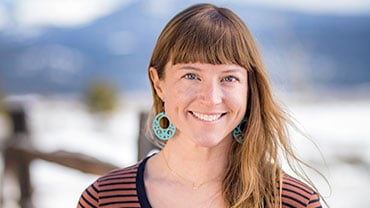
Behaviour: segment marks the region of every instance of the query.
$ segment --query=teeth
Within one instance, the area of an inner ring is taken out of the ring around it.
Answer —
[[[220,118],[222,114],[218,114],[212,115],[202,114],[194,112],[193,111],[193,115],[196,117],[201,120],[208,121],[214,121]]]

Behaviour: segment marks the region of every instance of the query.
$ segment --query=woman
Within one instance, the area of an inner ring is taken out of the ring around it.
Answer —
[[[321,207],[318,194],[307,185],[283,172],[278,155],[280,147],[284,154],[300,162],[291,150],[287,136],[287,117],[273,100],[267,76],[254,40],[251,34],[241,19],[230,10],[209,4],[199,4],[190,7],[176,15],[166,26],[159,37],[150,61],[149,72],[153,95],[153,121],[151,126],[156,143],[164,146],[162,150],[131,167],[114,171],[100,178],[84,191],[77,207],[213,207]]]

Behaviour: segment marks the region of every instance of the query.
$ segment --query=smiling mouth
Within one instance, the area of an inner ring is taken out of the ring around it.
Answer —
[[[203,121],[209,121],[209,122],[218,120],[220,118],[227,113],[211,114],[205,114],[193,112],[191,112],[193,116],[194,115],[197,118]]]

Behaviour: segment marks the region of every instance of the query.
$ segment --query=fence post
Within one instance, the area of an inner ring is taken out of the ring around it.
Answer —
[[[4,174],[14,174],[17,181],[16,182],[19,186],[20,195],[19,202],[18,202],[21,208],[32,208],[32,186],[30,176],[30,159],[25,157],[21,155],[14,151],[14,147],[24,143],[27,144],[29,139],[29,132],[27,123],[26,118],[26,113],[22,105],[14,105],[12,106],[8,106],[8,113],[12,128],[12,134],[6,142],[4,151],[5,169]]]
[[[158,149],[155,145],[150,142],[146,136],[145,132],[146,128],[147,119],[148,117],[148,113],[146,112],[141,112],[140,115],[139,133],[138,142],[138,160],[140,160],[144,159],[151,150]]]

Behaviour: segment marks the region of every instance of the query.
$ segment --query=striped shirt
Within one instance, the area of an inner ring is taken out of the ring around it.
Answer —
[[[101,207],[108,208],[152,208],[147,197],[144,184],[144,171],[145,165],[149,157],[146,158],[146,159],[130,167],[112,171],[106,175],[99,178],[84,191],[81,196],[78,203],[77,208],[97,208]],[[286,174],[283,176],[282,191],[282,208],[301,208],[305,207],[314,208],[320,208],[321,206],[319,198],[319,195],[308,186],[302,182]]]

